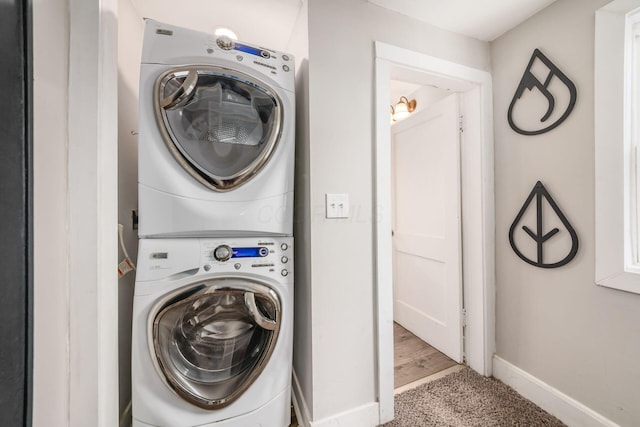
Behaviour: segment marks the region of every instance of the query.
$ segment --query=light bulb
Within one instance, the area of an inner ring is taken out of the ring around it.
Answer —
[[[219,27],[215,29],[214,34],[217,36],[226,36],[233,40],[238,40],[238,38],[235,32],[228,28],[224,27]]]

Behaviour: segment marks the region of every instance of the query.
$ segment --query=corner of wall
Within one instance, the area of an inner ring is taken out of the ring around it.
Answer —
[[[295,313],[293,369],[294,373],[293,396],[297,406],[296,410],[301,420],[301,425],[308,425],[313,416],[313,380],[312,335],[311,238],[310,171],[309,85],[308,4],[306,0],[302,5],[286,50],[295,56],[296,82],[296,127],[295,172],[294,230],[295,246],[295,288],[294,297]]]
[[[131,0],[118,0],[118,204],[118,222],[123,225],[123,242],[133,262],[136,264],[138,240],[137,232],[132,225],[132,211],[137,209],[137,149],[138,85],[144,23]],[[131,322],[135,276],[134,271],[119,279],[119,299],[118,303],[119,317],[119,409],[121,417],[131,399]],[[124,258],[123,252],[119,249],[119,261]]]

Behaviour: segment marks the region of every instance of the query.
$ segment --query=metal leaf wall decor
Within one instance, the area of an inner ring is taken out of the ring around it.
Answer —
[[[556,268],[567,264],[574,258],[578,251],[579,244],[578,237],[576,232],[556,203],[542,183],[538,181],[527,198],[511,226],[509,232],[509,240],[512,248],[517,255],[524,261],[537,267],[546,268]],[[571,248],[565,257],[558,261],[552,262],[546,262],[544,253],[545,243],[561,232],[557,227],[545,232],[543,220],[543,207],[545,199],[569,234],[571,239]],[[518,227],[525,213],[533,202],[535,197],[536,206],[536,231],[531,230],[526,224],[521,227],[532,240],[536,243],[537,255],[536,259],[530,259],[517,246],[514,238],[514,234]]]
[[[513,130],[523,135],[538,135],[549,131],[560,125],[571,113],[576,103],[577,93],[574,83],[553,63],[538,49],[535,49],[521,79],[508,110],[508,122]],[[516,123],[514,111],[517,107],[526,106],[522,99],[525,89],[529,91],[526,95],[544,96],[547,107],[546,112],[532,124],[525,125]],[[565,92],[565,87],[568,92],[568,100],[564,101],[562,96],[567,94],[560,92]],[[565,110],[558,116],[557,109]],[[564,102],[558,102],[562,98]]]

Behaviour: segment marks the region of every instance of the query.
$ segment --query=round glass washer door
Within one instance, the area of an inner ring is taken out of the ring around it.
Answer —
[[[227,191],[236,188],[254,177],[266,164],[274,153],[282,131],[283,113],[281,102],[276,93],[257,80],[243,73],[221,67],[209,66],[190,66],[176,68],[160,76],[155,85],[155,108],[157,121],[167,147],[180,165],[194,178],[208,188],[217,191]]]
[[[205,409],[219,409],[231,403],[245,392],[263,371],[276,345],[281,323],[281,302],[274,290],[264,284],[249,278],[218,278],[186,287],[166,296],[155,306],[149,319],[149,335],[156,366],[164,382],[186,401]]]

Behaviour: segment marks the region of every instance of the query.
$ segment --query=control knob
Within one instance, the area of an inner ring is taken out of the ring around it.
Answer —
[[[217,38],[216,42],[219,47],[224,50],[229,50],[233,49],[234,45],[234,42],[230,37],[226,36],[221,36]]]
[[[221,245],[217,247],[216,247],[213,252],[213,256],[216,260],[221,261],[225,261],[229,260],[232,254],[232,251],[230,247],[226,245]]]

